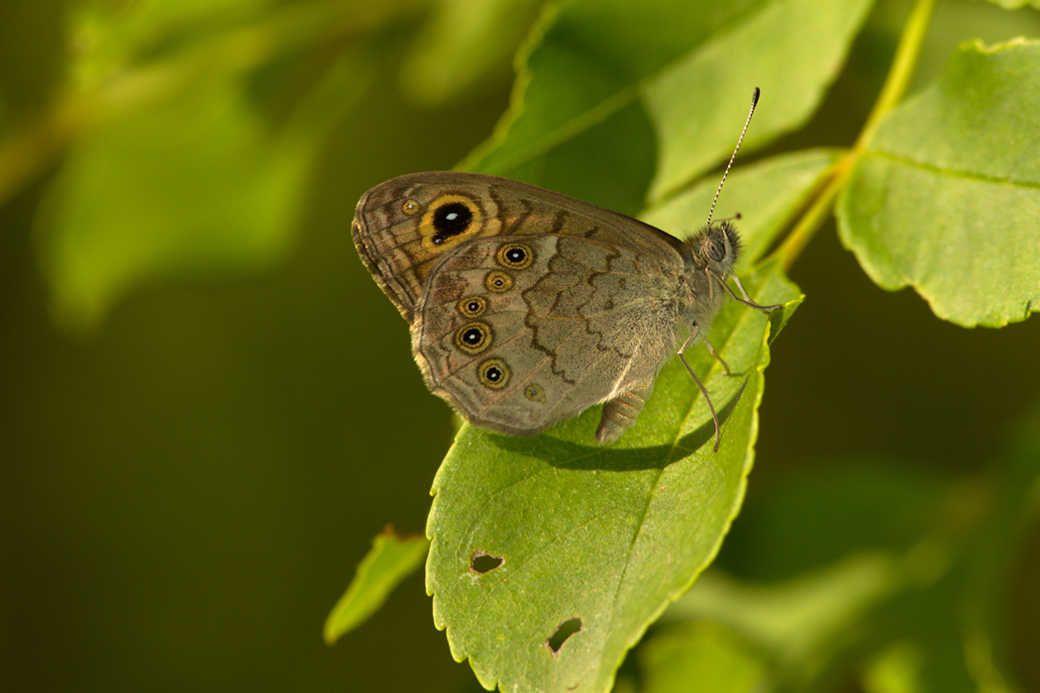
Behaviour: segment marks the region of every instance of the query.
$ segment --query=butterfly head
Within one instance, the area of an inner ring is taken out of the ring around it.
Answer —
[[[734,225],[729,221],[722,221],[707,225],[695,236],[685,243],[688,256],[697,267],[722,278],[728,276],[739,258],[741,250],[741,241]]]

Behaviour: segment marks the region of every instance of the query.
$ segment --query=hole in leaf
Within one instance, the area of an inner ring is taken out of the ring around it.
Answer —
[[[573,634],[579,632],[582,628],[582,619],[575,617],[566,620],[561,623],[553,634],[546,643],[555,656],[563,645]]]
[[[479,574],[485,574],[500,567],[504,562],[504,558],[486,553],[481,551],[477,551],[472,555],[470,569]]]

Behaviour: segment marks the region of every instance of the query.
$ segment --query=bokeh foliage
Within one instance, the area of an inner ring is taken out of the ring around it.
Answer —
[[[772,321],[729,305],[713,336],[742,377],[723,376],[704,353],[690,354],[725,413],[726,444],[711,456],[703,402],[679,364],[669,364],[641,421],[614,452],[587,448],[595,411],[530,443],[462,427],[436,478],[426,582],[455,657],[469,657],[480,681],[510,690],[606,689],[617,674],[618,690],[832,690],[851,683],[868,691],[1029,689],[1040,677],[1028,656],[1040,638],[1035,566],[1040,373],[1035,321],[987,333],[941,324],[1004,326],[1038,309],[1040,246],[1035,173],[1040,22],[1032,8],[1013,13],[981,3],[878,2],[627,2],[234,0],[203,2],[87,0],[3,9],[0,61],[0,203],[4,217],[3,368],[0,678],[42,690],[70,685],[136,689],[170,671],[169,688],[395,687],[455,691],[473,676],[451,665],[413,577],[405,593],[329,653],[318,644],[321,620],[374,531],[387,520],[418,529],[434,469],[450,442],[444,409],[424,394],[409,360],[404,327],[365,275],[346,239],[353,203],[365,188],[400,172],[456,166],[514,176],[640,216],[680,236],[697,229],[755,84],[765,93],[719,212],[741,213],[749,251],[741,275],[776,249],[748,284],[790,308]],[[381,536],[326,637],[354,628],[415,565],[423,543]],[[475,577],[468,563],[476,550],[507,557],[501,567]],[[583,627],[549,648],[548,634],[579,610]],[[56,641],[69,671],[42,665]],[[513,53],[517,74],[508,111],[503,113]],[[909,294],[883,294],[910,284],[935,313]],[[785,269],[809,298],[792,318],[799,295]],[[714,567],[681,596],[723,545]],[[836,205],[838,234],[824,222]]]

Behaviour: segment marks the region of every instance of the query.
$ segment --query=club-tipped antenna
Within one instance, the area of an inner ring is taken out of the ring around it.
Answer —
[[[711,225],[712,218],[715,207],[729,171],[736,156],[749,125],[757,104],[760,94],[760,89],[755,87],[753,93],[751,106],[744,126],[734,150],[728,162],[712,203],[708,216],[707,225]]]

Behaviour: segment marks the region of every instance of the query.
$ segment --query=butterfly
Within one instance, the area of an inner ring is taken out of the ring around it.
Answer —
[[[351,234],[362,261],[410,326],[413,353],[428,387],[475,425],[511,435],[533,435],[594,405],[604,403],[595,439],[602,444],[612,443],[634,424],[652,391],[656,375],[667,360],[699,340],[722,361],[706,339],[713,318],[728,298],[763,312],[781,307],[755,304],[732,271],[741,251],[740,237],[732,221],[711,221],[685,242],[639,220],[554,192],[496,176],[461,172],[426,172],[401,176],[374,187],[359,199]],[[718,419],[706,389],[683,358],[683,362],[707,400],[715,426],[717,451],[721,435]],[[730,289],[727,279],[732,278],[742,296]]]

